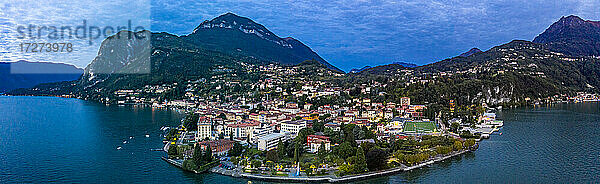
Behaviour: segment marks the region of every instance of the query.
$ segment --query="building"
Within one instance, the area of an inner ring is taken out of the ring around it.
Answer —
[[[289,132],[295,135],[297,135],[300,130],[307,127],[306,122],[302,120],[297,120],[299,121],[288,121],[281,123],[281,131],[284,132]]]
[[[258,139],[262,137],[273,133],[275,126],[271,126],[268,124],[264,124],[260,127],[258,127],[253,130],[250,135],[250,143],[255,144],[259,143],[258,142]]]
[[[227,155],[227,153],[233,146],[235,142],[227,139],[223,139],[219,140],[216,140],[199,142],[198,145],[200,145],[202,149],[206,149],[206,146],[210,145],[212,151],[212,155],[215,156],[223,156]]]
[[[330,138],[326,136],[314,135],[308,135],[307,138],[307,142],[309,150],[308,151],[312,153],[317,153],[322,144],[323,145],[324,145],[326,151],[329,151],[330,149],[331,143],[329,139]]]
[[[402,97],[400,100],[400,105],[406,107],[411,105],[410,101],[412,100],[408,97]]]
[[[328,128],[330,128],[334,131],[340,131],[340,125],[336,123],[330,122],[328,124],[327,122],[324,126]]]
[[[358,144],[356,145],[361,145],[363,143],[375,143],[375,140],[373,139],[364,139],[360,140],[356,140],[354,141]]]
[[[260,122],[251,120],[239,123],[232,124],[228,124],[226,129],[225,134],[226,137],[233,136],[233,138],[244,140],[248,139],[250,135],[254,130],[254,129],[259,127],[260,126]]]
[[[265,151],[273,150],[273,149],[277,148],[279,141],[284,141],[288,139],[290,133],[274,133],[266,135],[258,139],[258,150]]]
[[[206,117],[207,116],[203,116],[201,117],[200,117],[197,123],[197,127],[198,127],[196,136],[196,140],[199,141],[205,140],[207,138],[211,139],[211,123],[210,118]]]

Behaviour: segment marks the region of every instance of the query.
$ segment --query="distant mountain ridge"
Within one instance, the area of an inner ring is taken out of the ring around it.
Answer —
[[[419,66],[413,63],[401,62],[394,62],[391,64],[396,64],[400,65],[404,67],[411,68],[417,67]]]
[[[390,64],[381,65],[373,67],[369,66],[366,66],[360,69],[353,69],[348,72],[351,73],[359,73],[370,69],[375,68],[382,66],[397,65],[407,68],[414,68],[419,66],[417,65],[412,63],[402,62],[394,62]]]
[[[483,52],[479,49],[477,48],[473,48],[468,51],[459,55],[461,57],[467,57],[477,53]]]
[[[373,68],[370,66],[364,66],[363,68],[359,69],[353,69],[348,72],[350,73],[358,73],[367,69]]]
[[[77,80],[83,74],[83,70],[72,65],[60,63],[34,62],[21,61],[15,62],[0,62],[0,92],[5,92],[20,88],[29,88],[39,84],[45,83]]]
[[[574,56],[600,56],[600,21],[594,21],[586,20],[574,15],[562,17],[558,21],[554,23],[542,33],[534,38],[533,42],[538,43],[545,44],[550,50],[563,53]]]

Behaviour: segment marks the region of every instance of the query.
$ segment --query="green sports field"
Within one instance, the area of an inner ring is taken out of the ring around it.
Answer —
[[[438,131],[436,129],[436,127],[435,122],[431,121],[406,121],[404,125],[404,132],[411,133],[417,133],[415,132],[422,133],[429,133]]]

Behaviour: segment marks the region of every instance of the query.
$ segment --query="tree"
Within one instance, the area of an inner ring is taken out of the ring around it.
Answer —
[[[450,131],[453,132],[457,132],[460,125],[458,124],[460,123],[455,122],[451,124],[450,127]]]
[[[194,162],[189,160],[185,160],[182,164],[182,168],[185,170],[192,171],[196,170],[198,167]]]
[[[320,132],[324,131],[324,121],[318,121],[316,119],[312,126],[313,130],[316,132]]]
[[[192,154],[193,158],[192,158],[193,160],[195,165],[198,166],[204,165],[204,160],[205,160],[202,149],[200,144],[196,144],[194,148],[193,155]]]
[[[242,154],[243,150],[243,148],[241,144],[237,142],[236,142],[232,148],[228,151],[228,156],[240,156]]]
[[[168,155],[171,156],[177,156],[178,154],[177,146],[175,145],[170,145],[168,149]]]
[[[475,140],[472,138],[468,139],[467,139],[464,144],[465,147],[470,148],[475,145]]]
[[[299,156],[300,156],[298,152],[300,151],[298,151],[299,147],[298,144],[294,144],[294,156],[293,160],[296,162],[300,161],[299,160]]]
[[[279,140],[277,148],[276,147],[277,153],[279,158],[284,158],[286,155],[286,147],[283,141]]]
[[[437,146],[436,149],[435,148],[437,154],[441,154],[443,155],[447,154],[451,152],[453,148],[449,146]]]
[[[253,168],[257,168],[261,166],[263,164],[258,160],[253,160],[251,161],[251,165]]]
[[[212,149],[210,145],[208,143],[204,152],[203,159],[204,162],[207,163],[212,162],[213,158],[212,153]]]
[[[355,154],[355,150],[351,145],[350,143],[346,142],[343,143],[339,145],[340,146],[335,147],[335,154],[337,155],[341,158],[346,159],[350,157]]]
[[[375,148],[376,144],[374,143],[368,142],[364,142],[360,144],[360,147],[363,148],[364,151],[369,152],[371,149]]]
[[[337,133],[330,128],[326,127],[325,127],[323,131],[323,134],[326,136],[331,137],[335,135]]]
[[[453,147],[452,145],[453,150],[457,151],[462,149],[463,147],[463,146],[462,142],[457,140],[457,141],[454,142]]]
[[[277,150],[269,150],[271,151],[267,151],[266,155],[266,159],[274,162],[277,162],[279,159]]]
[[[187,130],[196,130],[197,128],[197,124],[199,119],[199,115],[195,113],[190,113],[184,118],[184,122],[183,124]]]
[[[360,173],[364,172],[367,168],[367,166],[365,156],[363,149],[359,147],[357,150],[356,155],[356,160],[353,165],[354,166],[353,173]]]
[[[294,158],[296,152],[295,147],[296,149],[296,142],[294,141],[285,141],[287,142],[286,151],[287,157],[292,158]]]
[[[327,153],[326,146],[325,148],[325,143],[323,143],[319,146],[318,151],[318,156],[320,159],[324,159]]]
[[[387,152],[384,151],[378,148],[374,148],[367,152],[366,156],[365,154],[367,166],[370,172],[371,171],[372,171],[384,169],[387,167],[386,163],[388,155]]]
[[[233,165],[237,165],[238,164],[240,160],[239,161],[238,157],[233,157],[232,156],[231,161]]]
[[[376,139],[376,135],[372,132],[374,131],[369,130],[365,125],[362,129],[363,129],[364,135],[364,139]],[[373,129],[376,129],[377,125],[375,124],[372,125],[376,128]]]

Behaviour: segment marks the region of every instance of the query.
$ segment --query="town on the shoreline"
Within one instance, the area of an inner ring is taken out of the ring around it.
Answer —
[[[300,65],[288,66],[273,64],[263,65],[243,64],[242,74],[224,66],[216,67],[212,78],[185,82],[152,86],[148,85],[141,89],[124,89],[115,91],[113,99],[106,98],[105,102],[112,102],[120,105],[131,104],[146,104],[156,108],[175,108],[187,111],[187,115],[178,127],[165,127],[164,150],[168,155],[164,160],[183,169],[199,173],[213,172],[230,176],[279,181],[293,181],[300,180],[320,182],[333,182],[355,180],[414,169],[477,149],[479,140],[487,138],[503,126],[503,121],[496,119],[495,112],[503,108],[499,105],[491,106],[484,104],[459,104],[451,99],[445,104],[423,102],[416,104],[410,96],[397,97],[386,92],[392,83],[400,83],[407,88],[432,83],[437,79],[462,73],[436,73],[432,75],[414,74],[411,70],[397,71],[411,74],[393,76],[399,81],[360,80],[348,82],[345,75],[308,62]],[[578,102],[599,100],[598,96],[579,92],[576,96],[558,95],[542,99],[523,99],[531,104],[562,102]],[[183,86],[185,93],[179,94],[169,93]]]
[[[495,112],[507,107],[553,103],[598,101],[600,96],[582,92],[569,95],[556,95],[544,98],[531,98],[523,95],[514,100],[502,95],[484,98],[490,94],[473,96],[469,93],[457,93],[450,96],[436,92],[448,93],[457,89],[447,89],[445,82],[467,78],[479,71],[486,71],[493,68],[478,68],[441,72],[429,72],[401,67],[388,66],[384,69],[393,76],[369,75],[381,68],[359,74],[336,72],[315,61],[306,61],[298,65],[262,64],[241,63],[237,68],[221,65],[211,68],[211,78],[147,85],[141,88],[115,89],[103,88],[98,91],[113,91],[103,95],[85,96],[61,95],[65,97],[90,98],[108,104],[150,106],[154,108],[174,108],[188,113],[179,126],[162,128],[165,132],[163,150],[168,153],[164,160],[185,170],[199,173],[213,172],[230,176],[269,180],[329,182],[356,180],[415,169],[477,149],[479,141],[500,130],[504,123],[497,119]],[[517,65],[508,63],[511,68]],[[509,71],[500,70],[498,74]]]
[[[300,67],[283,67],[276,65],[266,65],[255,68],[270,77],[248,86],[253,90],[261,92],[248,96],[241,92],[225,94],[199,94],[195,86],[206,85],[207,81],[195,81],[188,84],[184,100],[151,103],[154,108],[174,107],[186,110],[187,114],[178,127],[165,127],[164,150],[168,155],[163,160],[189,171],[200,173],[208,171],[236,177],[272,180],[294,180],[305,179],[328,182],[351,180],[413,169],[476,149],[478,141],[499,130],[504,123],[496,118],[495,109],[482,105],[458,106],[451,100],[443,110],[430,111],[429,104],[414,104],[409,97],[402,97],[395,101],[381,101],[378,97],[384,95],[377,90],[385,85],[375,82],[350,86],[337,86],[331,79],[338,74],[329,70],[320,70],[322,76],[327,75],[332,78],[325,80],[303,77],[307,69]],[[136,101],[140,96],[133,90],[120,90],[115,92],[120,104]],[[226,80],[228,73],[217,77],[223,77],[217,88],[234,88],[239,81]],[[161,93],[174,86],[163,85],[146,88],[154,92]]]

